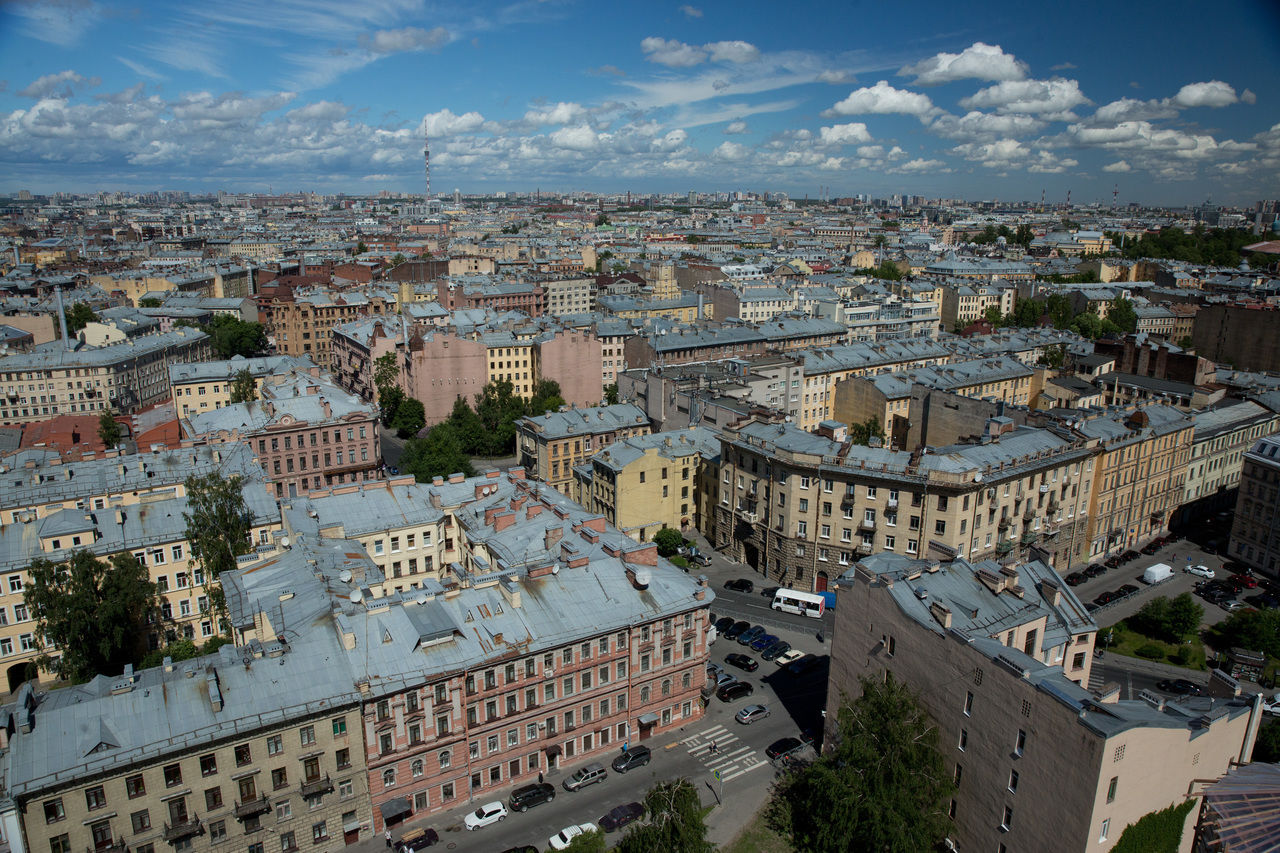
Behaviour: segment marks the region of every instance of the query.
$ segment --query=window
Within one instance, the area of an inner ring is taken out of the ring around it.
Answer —
[[[292,830],[280,833],[280,846],[282,853],[288,853],[297,849],[295,834]],[[282,806],[287,813],[289,810],[289,803],[284,803],[277,806],[277,812],[278,818],[280,809]]]
[[[314,726],[305,726],[300,729],[300,742],[302,746],[308,746],[316,743],[315,731]]]
[[[1110,822],[1110,817],[1102,821],[1099,841],[1102,842],[1107,840],[1109,832]]]
[[[68,834],[66,833],[50,838],[50,845],[51,853],[70,853],[71,849]]]
[[[43,804],[44,808],[45,819],[47,824],[55,823],[65,819],[65,812],[61,798],[53,800],[47,801]]]
[[[216,843],[225,840],[227,834],[225,820],[211,821],[208,825],[208,830],[211,842]]]
[[[223,803],[220,786],[215,788],[206,789],[205,793],[206,805],[206,810],[213,810],[221,807]]]
[[[958,744],[958,750],[965,751],[967,744],[967,730],[961,728]]]
[[[1025,730],[1019,730],[1017,736],[1015,744],[1015,754],[1021,756],[1025,748],[1027,736]]]
[[[344,769],[350,767],[350,750],[347,748],[343,748],[335,751],[335,761],[338,769]]]
[[[972,711],[974,696],[973,692],[967,692],[964,707],[964,712],[965,716],[971,716]]]
[[[278,790],[287,787],[288,783],[287,776],[287,768],[276,768],[271,771],[271,777],[273,789]]]
[[[1010,830],[1012,819],[1012,808],[1005,805],[1002,822],[1000,826],[1001,830],[1006,832]]]
[[[382,780],[384,787],[391,787],[395,785],[396,781],[396,773],[395,768],[389,768],[384,770],[382,776]]]
[[[1016,793],[1020,776],[1016,770],[1011,770],[1008,786],[1009,793]]]
[[[212,754],[208,754],[200,757],[199,762],[202,776],[209,776],[217,773],[217,769],[216,756]]]
[[[267,747],[269,756],[278,754],[283,751],[282,742],[282,737],[279,735],[273,735],[267,739]]]
[[[175,787],[182,784],[182,774],[180,764],[172,764],[164,767],[164,777],[166,787]]]
[[[327,825],[325,821],[321,821],[312,825],[312,829],[313,843],[320,843],[328,838],[327,829]]]
[[[347,735],[347,724],[345,718],[335,718],[332,722],[333,737],[341,737]]]
[[[1110,804],[1115,800],[1118,784],[1118,776],[1116,777],[1111,777],[1108,787],[1106,803]]]
[[[142,774],[126,777],[126,790],[128,798],[133,799],[145,795],[146,791],[144,779]]]

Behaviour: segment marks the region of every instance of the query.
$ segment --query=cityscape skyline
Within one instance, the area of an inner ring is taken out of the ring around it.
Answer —
[[[1280,103],[1268,81],[1280,71],[1280,9],[1254,1],[1229,19],[1191,21],[1191,4],[1133,4],[1121,9],[1028,9],[1014,22],[976,20],[969,10],[919,3],[909,18],[874,9],[791,8],[784,17],[718,3],[591,9],[555,0],[484,6],[481,12],[395,0],[351,6],[308,0],[276,5],[270,15],[242,1],[206,8],[34,0],[0,6],[0,159],[13,191],[186,190],[422,193],[422,134],[430,134],[435,192],[555,191],[640,192],[779,190],[798,196],[909,195],[1061,201],[1153,204],[1250,203],[1280,176]]]

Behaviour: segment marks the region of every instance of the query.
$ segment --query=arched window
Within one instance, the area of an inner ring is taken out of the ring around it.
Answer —
[[[382,776],[384,787],[391,787],[395,785],[396,781],[396,772],[394,768],[389,768],[383,772]]]
[[[424,771],[424,764],[422,759],[415,759],[411,764],[411,773],[414,778],[422,776]]]
[[[442,768],[449,768],[451,761],[451,751],[447,749],[445,750],[441,750],[438,755],[439,766]]]
[[[642,704],[649,702],[650,698],[650,686],[644,686],[641,690],[641,700]]]
[[[682,689],[686,690],[691,687],[691,675],[689,672],[685,672],[682,677]]]
[[[662,694],[664,697],[670,695],[672,686],[672,683],[670,679],[665,679],[662,683]]]

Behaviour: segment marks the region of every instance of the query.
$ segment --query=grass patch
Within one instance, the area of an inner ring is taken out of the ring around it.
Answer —
[[[721,853],[793,853],[794,849],[786,840],[767,827],[763,811],[747,824],[733,841],[721,848]]]
[[[1105,649],[1108,653],[1141,658],[1203,671],[1207,669],[1205,648],[1198,638],[1187,644],[1168,643],[1153,637],[1149,637],[1129,627],[1126,621],[1123,620],[1112,627],[1113,637],[1112,644]],[[1106,640],[1106,628],[1099,632],[1100,639]]]

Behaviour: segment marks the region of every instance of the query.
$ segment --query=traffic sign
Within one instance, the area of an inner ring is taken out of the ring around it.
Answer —
[[[717,781],[721,780],[721,770],[713,770],[713,778],[717,780]]]

